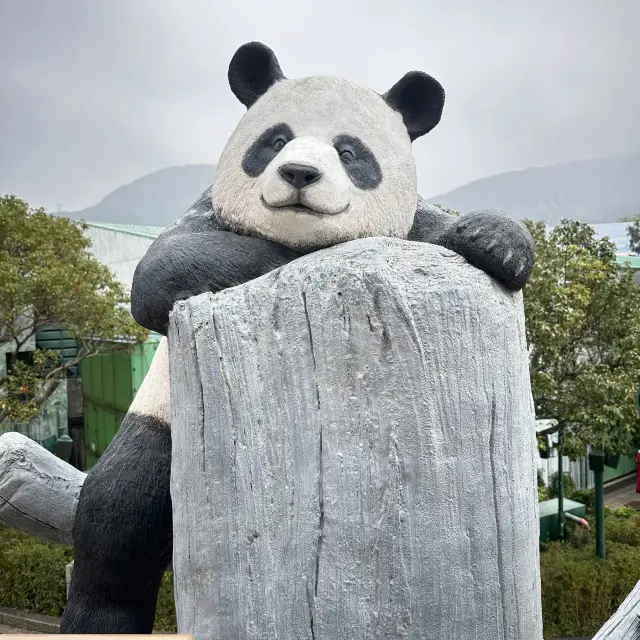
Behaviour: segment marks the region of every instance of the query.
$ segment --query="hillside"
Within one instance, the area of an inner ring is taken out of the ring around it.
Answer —
[[[96,222],[104,222],[141,225],[167,226],[175,221],[200,195],[211,184],[216,167],[212,165],[188,165],[179,167],[169,167],[146,175],[129,184],[116,189],[95,205],[78,211],[70,212],[60,212],[59,215]]]
[[[498,208],[519,219],[545,220],[554,225],[563,217],[575,219],[590,223],[600,223],[615,222],[622,217],[640,213],[640,152],[633,154],[612,156],[505,173],[478,180],[444,194],[428,198],[429,202],[465,212],[475,209],[488,208]]]

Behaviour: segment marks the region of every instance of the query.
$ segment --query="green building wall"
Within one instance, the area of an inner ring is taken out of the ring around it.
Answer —
[[[84,401],[84,431],[85,463],[86,471],[94,466],[106,449],[117,432],[124,417],[148,370],[161,338],[158,334],[152,334],[144,344],[134,345],[129,352],[116,352],[95,356],[84,360],[81,365]]]

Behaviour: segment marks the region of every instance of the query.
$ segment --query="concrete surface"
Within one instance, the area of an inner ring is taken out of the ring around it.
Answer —
[[[636,485],[636,476],[634,475],[611,486],[605,488],[605,504],[608,508],[613,509],[623,506],[632,501],[640,500],[640,494],[636,493],[635,489]]]
[[[0,627],[8,629],[19,629],[19,631],[2,631],[2,633],[25,633],[32,634],[36,633],[49,634],[55,634],[59,633],[60,619],[55,617],[20,611],[4,607],[0,607]]]
[[[44,634],[44,632],[30,631],[21,628],[8,626],[6,625],[0,624],[0,635],[4,635],[8,634],[13,635],[22,635],[26,634],[30,635],[39,634]]]
[[[27,611],[19,611],[5,607],[0,607],[0,633],[26,633],[30,634],[39,633],[44,633],[49,634],[56,633],[60,633],[60,619],[52,616],[44,616],[37,613],[31,613]]]

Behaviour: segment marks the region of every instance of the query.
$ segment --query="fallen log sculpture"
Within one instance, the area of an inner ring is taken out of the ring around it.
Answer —
[[[19,433],[9,432],[0,436],[0,522],[33,535],[46,541],[68,545],[72,544],[73,521],[80,491],[86,475],[69,464],[58,458],[36,442]]]
[[[174,513],[174,577],[179,631],[203,640],[277,638],[281,640],[329,640],[383,638],[542,640],[534,422],[521,294],[510,293],[452,252],[432,245],[379,238],[351,242],[309,255],[263,277],[215,295],[200,295],[174,307],[169,332],[172,411],[172,498]]]

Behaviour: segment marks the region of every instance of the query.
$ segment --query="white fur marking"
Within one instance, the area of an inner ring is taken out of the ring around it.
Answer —
[[[129,408],[129,413],[147,416],[170,424],[170,389],[167,340],[164,336],[159,344],[150,366],[149,370],[144,379]]]

